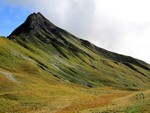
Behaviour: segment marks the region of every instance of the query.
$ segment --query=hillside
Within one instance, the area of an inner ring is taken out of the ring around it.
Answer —
[[[83,110],[91,108],[96,107],[104,106],[110,104],[113,100],[117,98],[121,98],[129,95],[138,91],[148,90],[150,87],[150,65],[145,62],[131,57],[118,54],[109,51],[98,47],[88,41],[81,39],[58,27],[45,18],[42,14],[38,13],[33,13],[27,18],[25,22],[13,31],[8,38],[0,37],[0,107],[0,111],[3,112],[47,112],[70,112]],[[145,106],[149,104],[146,99]],[[103,101],[102,103],[101,98]]]

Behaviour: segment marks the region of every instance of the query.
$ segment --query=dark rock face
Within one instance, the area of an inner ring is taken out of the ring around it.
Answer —
[[[62,46],[65,44],[61,43],[65,40],[63,38],[60,33],[61,29],[57,27],[48,20],[40,13],[34,13],[30,15],[29,16],[26,20],[25,22],[12,32],[8,38],[12,40],[17,36],[19,36],[19,39],[23,40],[24,42],[28,42],[28,40],[34,43],[36,42],[34,41],[38,41],[35,38],[35,37],[42,41],[43,43],[50,44],[52,42],[56,43]],[[62,40],[63,40],[63,41],[58,41],[58,38]],[[22,35],[23,33],[23,37]]]
[[[48,20],[40,13],[34,13],[32,14],[27,18],[25,22],[12,32],[10,36],[14,35],[18,35],[22,33],[27,33],[31,32],[35,33],[40,30],[41,30],[45,31],[49,33],[49,30],[51,30],[57,27],[54,26],[56,25],[54,25]]]
[[[58,43],[62,46],[66,44],[67,43],[65,39],[63,38],[62,34],[70,36],[74,36],[64,30],[56,26],[48,20],[40,13],[34,13],[30,15],[29,15],[25,22],[16,29],[10,34],[11,35],[7,37],[10,39],[14,39],[14,36],[20,36],[21,34],[25,34],[25,37],[22,37],[21,35],[20,39],[24,39],[24,40],[28,39],[33,41],[34,37],[36,37],[42,41],[43,42],[48,44],[49,43],[54,42]],[[58,39],[62,41],[57,41]],[[65,42],[65,44],[61,43],[64,42]]]

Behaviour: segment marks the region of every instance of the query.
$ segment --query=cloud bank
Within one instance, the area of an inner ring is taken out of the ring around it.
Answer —
[[[150,2],[147,0],[124,0],[126,1],[120,0],[5,0],[4,3],[8,5],[13,7],[20,6],[25,8],[29,8],[35,12],[40,12],[55,24],[69,31],[79,37],[90,41],[100,47],[119,53],[132,56],[146,61],[150,63],[150,26],[150,17],[149,12],[150,8],[149,6]]]

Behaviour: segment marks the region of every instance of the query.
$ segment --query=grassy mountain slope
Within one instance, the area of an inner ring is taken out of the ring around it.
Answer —
[[[33,53],[37,55],[34,55],[42,58],[36,58],[31,56],[27,56],[36,62],[41,69],[49,71],[53,75],[61,79],[68,80],[68,81],[85,85],[92,87],[93,86],[99,86],[103,85],[121,87],[125,87],[138,88],[143,87],[144,84],[149,82],[149,74],[150,70],[149,65],[142,61],[135,59],[131,57],[121,55],[107,51],[103,49],[99,48],[87,41],[78,38],[72,35],[66,31],[57,27],[49,21],[42,15],[39,13],[35,14],[35,13],[29,16],[26,21],[13,32],[8,38],[14,41],[28,49],[28,50]]]
[[[39,13],[35,14],[35,13],[28,17],[26,21],[13,32],[8,38],[0,37],[0,112],[65,112],[71,113],[70,112],[83,110],[94,107],[99,107],[109,105],[115,99],[134,94],[136,90],[146,90],[150,88],[150,65],[144,62],[134,58],[113,53],[103,49],[99,48],[87,41],[80,39],[76,37],[64,30],[59,28],[50,22],[44,17]]]

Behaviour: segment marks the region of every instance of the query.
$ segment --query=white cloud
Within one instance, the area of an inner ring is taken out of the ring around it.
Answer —
[[[149,4],[150,6],[150,0],[14,0],[6,0],[4,1],[13,6],[19,6],[31,8],[34,11],[43,13],[46,17],[57,25],[69,31],[78,36],[88,40],[96,44],[101,47],[120,53],[132,56],[146,61],[150,63],[150,43],[149,45],[150,39],[150,17],[149,13],[150,9]]]

